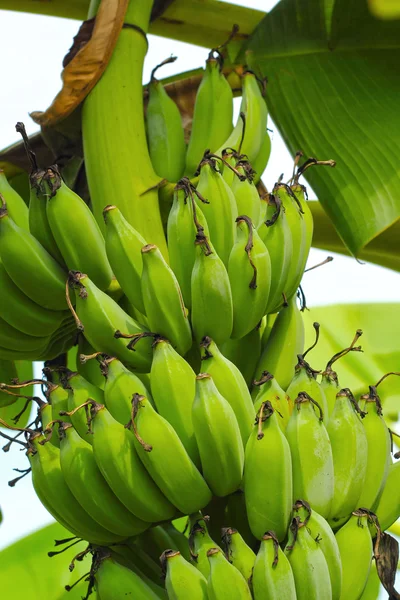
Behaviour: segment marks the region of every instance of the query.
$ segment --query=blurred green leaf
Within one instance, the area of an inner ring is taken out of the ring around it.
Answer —
[[[357,329],[362,329],[363,333],[357,345],[362,345],[363,353],[352,352],[335,363],[334,367],[338,374],[341,387],[349,387],[355,394],[368,392],[368,385],[373,385],[386,373],[392,371],[400,371],[400,350],[399,346],[400,332],[400,304],[392,303],[377,303],[375,304],[353,304],[317,307],[303,313],[306,333],[305,347],[310,346],[314,339],[313,321],[320,322],[320,339],[318,344],[306,358],[314,368],[323,370],[329,359],[337,352],[349,346]],[[400,412],[400,376],[391,376],[379,385],[378,390],[384,405],[385,414]]]
[[[54,523],[18,541],[0,552],[0,567],[1,597],[8,600],[20,600],[25,597],[31,600],[80,600],[86,594],[87,584],[83,581],[69,592],[65,591],[65,585],[71,585],[90,570],[90,558],[86,557],[82,562],[76,562],[73,572],[69,571],[68,566],[74,556],[85,548],[85,543],[81,542],[62,554],[49,558],[46,553],[55,550],[53,541],[72,537],[71,534],[58,523]],[[95,594],[89,598],[96,600]],[[63,545],[56,549],[62,549]]]
[[[336,169],[313,167],[306,171],[306,176],[341,237],[352,253],[358,256],[363,248],[400,218],[399,174],[400,120],[397,98],[400,92],[398,69],[400,54],[400,20],[384,21],[371,16],[366,0],[281,0],[259,25],[245,47],[251,52],[242,58],[268,78],[267,101],[273,118],[292,154],[301,149],[305,156],[337,160]]]

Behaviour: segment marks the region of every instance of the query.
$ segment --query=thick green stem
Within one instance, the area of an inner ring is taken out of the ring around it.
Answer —
[[[158,202],[158,192],[155,187],[159,182],[159,177],[155,173],[150,160],[146,138],[143,107],[142,75],[143,63],[147,50],[147,41],[145,35],[148,29],[153,0],[131,0],[126,13],[125,23],[110,61],[102,77],[86,99],[83,108],[82,123],[85,163],[93,210],[100,227],[104,227],[102,212],[105,206],[112,203],[118,207],[130,224],[138,230],[148,243],[155,243],[166,256],[167,251]]]

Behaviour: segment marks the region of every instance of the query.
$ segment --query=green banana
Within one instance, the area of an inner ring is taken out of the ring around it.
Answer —
[[[86,380],[78,372],[67,372],[62,379],[62,383],[68,394],[67,401],[67,411],[72,413],[74,409],[82,405],[90,399],[100,403],[104,403],[104,392]],[[78,410],[71,415],[70,420],[75,429],[82,439],[91,445],[93,444],[91,432],[88,429],[87,418],[83,410]]]
[[[261,540],[261,544],[255,560],[252,579],[253,592],[255,600],[263,600],[267,598],[271,600],[296,600],[296,594],[295,583],[292,570],[289,562],[286,556],[280,547],[278,539],[273,531],[267,531],[263,536]]]
[[[271,194],[270,193],[266,213],[266,220],[258,228],[258,233],[268,250],[271,262],[271,284],[267,307],[267,314],[276,313],[285,303],[283,302],[286,297],[286,285],[288,278],[290,267],[293,261],[292,237],[287,217],[280,200],[278,196]]]
[[[67,485],[77,501],[96,522],[106,529],[118,535],[125,537],[136,535],[147,529],[150,524],[135,517],[116,497],[102,475],[96,463],[91,446],[79,436],[71,424],[61,423],[59,428],[60,446],[60,460],[61,470]]]
[[[31,351],[37,351],[38,354],[45,350],[50,341],[50,336],[44,337],[36,337],[23,333],[11,325],[6,321],[0,317],[0,345],[10,350],[30,352]]]
[[[255,329],[241,339],[230,339],[228,340],[220,346],[221,351],[225,357],[231,361],[240,371],[247,385],[250,387],[261,353],[261,342],[260,329],[257,325]]]
[[[197,194],[195,198],[196,203],[202,210],[208,225],[211,240],[216,252],[220,257],[225,266],[228,267],[229,256],[235,240],[235,220],[238,215],[236,202],[232,191],[229,186],[225,181],[217,167],[217,162],[215,158],[205,155],[200,165],[200,175],[197,187],[197,191],[206,202],[199,199]]]
[[[102,600],[119,600],[130,595],[137,600],[158,600],[160,597],[140,576],[132,570],[121,564],[112,558],[109,550],[102,550],[102,554],[96,563],[96,559],[94,559],[95,568],[93,577],[96,584],[96,589],[98,594]]]
[[[292,462],[289,444],[284,435],[278,422],[280,418],[272,407],[270,402],[261,405],[257,416],[258,428],[254,427],[253,431],[247,443],[245,453],[244,476],[243,488],[245,496],[248,519],[252,533],[257,539],[261,539],[266,531],[273,530],[279,541],[283,541],[286,536],[291,514],[293,491]]]
[[[328,405],[322,386],[316,379],[316,377],[319,371],[315,371],[304,359],[306,352],[302,355],[298,355],[298,362],[295,368],[295,374],[286,391],[290,398],[296,398],[299,393],[303,391],[307,392],[318,404],[323,414],[324,422],[328,413]]]
[[[248,520],[244,491],[240,489],[226,498],[227,499],[225,514],[225,522],[230,524],[241,533],[241,535],[246,542],[254,551],[258,546],[258,541],[252,534]]]
[[[80,357],[95,354],[95,352],[93,348],[86,339],[82,333],[78,340],[78,348],[75,362],[75,366],[80,375],[93,385],[101,389],[104,389],[105,383],[105,379],[102,374],[97,361],[83,360]]]
[[[306,187],[297,183],[290,186],[291,191],[299,206],[303,223],[304,235],[304,249],[302,261],[299,265],[297,279],[292,288],[295,291],[298,287],[303,276],[309,254],[309,252],[312,242],[314,226],[313,217],[310,209],[306,201],[307,195]]]
[[[207,553],[210,566],[210,573],[208,579],[208,596],[210,600],[250,600],[252,598],[249,587],[245,579],[238,569],[226,559],[220,548],[211,548]]]
[[[288,301],[288,307],[283,307],[274,323],[266,344],[263,350],[255,372],[269,371],[273,374],[283,389],[287,389],[293,377],[293,370],[298,360],[297,356],[303,352],[304,344],[304,325],[301,313],[297,305],[296,298],[294,297]]]
[[[294,408],[286,430],[286,436],[291,450],[293,479],[293,489],[294,499],[300,498],[305,500],[320,514],[325,518],[329,517],[334,491],[334,472],[332,451],[328,433],[323,422],[321,411],[318,417],[314,409],[314,401],[306,392],[300,392],[294,403]]]
[[[143,301],[141,286],[141,279],[143,267],[143,263],[141,250],[146,244],[145,240],[128,222],[117,206],[111,205],[107,205],[103,211],[103,215],[105,223],[105,245],[107,256],[113,271],[125,294],[134,307],[145,315],[145,307]]]
[[[370,532],[368,524],[370,517],[368,512],[360,508],[352,513],[352,515],[345,525],[335,535],[340,554],[342,566],[342,587],[341,598],[351,600],[355,600],[361,597],[366,586],[370,571],[373,551],[373,546]]]
[[[233,321],[232,338],[242,338],[256,327],[263,317],[266,311],[271,282],[271,263],[268,251],[254,227],[250,218],[245,215],[236,218],[237,228],[237,238],[229,257],[228,272],[232,294],[233,308]]]
[[[168,245],[170,260],[170,264],[175,274],[180,286],[186,307],[191,308],[191,278],[196,256],[196,251],[195,242],[198,231],[209,237],[209,230],[203,213],[194,199],[194,195],[198,194],[196,190],[187,178],[182,178],[174,188],[173,203],[168,216],[167,229]],[[200,196],[200,201],[205,202],[205,199]]]
[[[259,194],[254,182],[254,178],[255,174],[250,164],[244,160],[239,160],[235,166],[236,171],[244,177],[234,177],[231,188],[235,198],[237,206],[238,215],[245,215],[249,217],[256,228],[259,226],[261,219],[261,204]]]
[[[245,71],[242,76],[242,100],[240,108],[240,115],[236,125],[230,135],[220,147],[216,154],[221,155],[224,148],[233,148],[239,152],[247,156],[250,163],[253,163],[261,150],[267,125],[268,110],[256,77],[254,73],[250,71]]]
[[[305,523],[300,520],[300,517],[295,517],[292,521],[289,532],[289,539],[284,551],[290,563],[295,581],[296,595],[297,600],[332,600],[332,591],[328,566],[324,555],[317,542],[313,539],[308,531]],[[343,596],[343,598],[350,600],[350,596]]]
[[[164,65],[175,61],[177,57],[170,57],[152,69],[150,81],[147,87],[148,93],[148,102],[146,112],[146,124],[149,153],[155,172],[162,178],[172,182],[177,182],[182,176],[185,168],[186,148],[181,116],[178,108],[173,99],[169,97],[162,83],[155,78],[156,71]]]
[[[111,282],[113,275],[107,258],[103,236],[97,223],[87,204],[62,181],[59,171],[56,167],[49,167],[44,178],[45,184],[49,191],[46,212],[51,231],[64,260],[70,270],[82,269],[100,289],[104,290],[108,288]]]
[[[164,523],[161,527],[165,530],[171,540],[172,548],[178,550],[186,561],[192,561],[188,539],[188,537],[173,524],[173,521],[168,523]],[[188,523],[187,518],[183,517],[186,527]]]
[[[116,496],[126,507],[132,513],[141,520],[150,522],[171,519],[174,515],[176,510],[165,497],[144,468],[136,450],[133,436],[126,428],[115,420],[102,404],[93,404],[91,410],[91,415],[93,435],[93,450],[96,461],[103,476]]]
[[[147,339],[140,340],[134,352],[128,349],[123,339],[114,336],[117,331],[136,336],[145,332],[145,328],[130,317],[126,313],[113,299],[96,287],[86,274],[78,272],[70,272],[70,286],[76,287],[79,291],[76,295],[76,313],[83,328],[85,337],[95,350],[106,353],[111,356],[115,356],[122,361],[129,367],[135,370],[146,373],[150,370],[152,353],[151,348],[151,342]]]
[[[378,502],[380,497],[383,492],[388,474],[390,462],[391,442],[390,433],[382,415],[382,407],[380,399],[375,386],[369,386],[369,393],[361,396],[361,407],[365,415],[362,422],[364,427],[367,442],[366,465],[366,470],[364,482],[358,499],[357,506],[373,510]]]
[[[211,498],[211,493],[205,481],[187,453],[175,430],[166,420],[153,409],[149,401],[143,396],[135,394],[133,400],[132,426],[135,436],[135,447],[140,458],[152,478],[169,501],[183,514],[189,514],[198,510],[207,505]]]
[[[326,406],[327,410],[326,417],[326,423],[328,423],[334,409],[336,402],[336,397],[341,388],[340,389],[337,373],[332,369],[332,365],[339,359],[352,351],[361,351],[361,346],[355,346],[355,344],[363,332],[360,329],[356,331],[354,339],[349,347],[335,354],[328,362],[325,369],[322,373],[321,384],[326,400]]]
[[[375,600],[379,597],[380,591],[380,580],[377,572],[376,565],[375,561],[372,561],[370,571],[365,588],[359,600]]]
[[[169,533],[164,524],[161,525],[153,526],[133,541],[144,552],[158,565],[161,554],[167,549],[179,551],[176,543]],[[187,548],[187,553],[190,561],[190,555],[187,537],[183,536],[184,542]]]
[[[157,570],[157,575],[152,570],[150,573],[152,577],[148,575],[148,556],[138,548],[134,550],[126,545],[114,545],[110,548],[111,556],[118,563],[132,571],[156,594],[156,596],[162,600],[166,600],[167,596],[166,592],[160,585],[161,569],[157,567],[156,563],[152,562]]]
[[[233,564],[238,569],[245,579],[249,586],[250,583],[256,556],[252,549],[248,546],[239,532],[233,528],[224,528],[222,531],[222,538],[225,548],[225,553],[227,560]]]
[[[189,543],[192,557],[195,565],[205,578],[208,578],[210,573],[210,565],[207,556],[208,549],[219,547],[211,537],[207,528],[206,519],[202,517],[198,518],[198,515],[191,515],[190,520],[191,528],[190,526]]]
[[[29,219],[28,208],[21,197],[8,182],[3,169],[0,169],[0,193],[6,203],[11,219],[21,228],[28,232],[29,230]]]
[[[259,152],[256,157],[252,162],[252,166],[254,173],[254,184],[258,184],[267,166],[271,152],[271,140],[267,129],[262,140]]]
[[[13,384],[18,378],[18,374],[16,366],[14,361],[10,360],[0,360],[0,380],[1,384],[5,384],[4,388],[8,384]],[[10,394],[5,391],[1,391],[2,387],[0,385],[0,408],[8,406],[12,404],[16,401],[16,397]]]
[[[293,404],[290,398],[281,388],[273,375],[267,371],[262,372],[260,380],[253,381],[254,389],[254,409],[257,414],[263,403],[270,402],[273,408],[281,418],[277,420],[283,432],[285,431],[291,414],[293,409]]]
[[[340,600],[341,596],[342,576],[342,566],[340,554],[337,542],[334,534],[327,521],[320,515],[310,508],[309,504],[301,500],[297,500],[293,508],[295,512],[299,513],[306,525],[312,537],[317,543],[324,555],[328,566],[332,590],[332,600]]]
[[[191,322],[195,337],[199,343],[207,334],[219,345],[228,340],[231,334],[233,325],[233,305],[229,277],[223,262],[205,235],[196,239],[196,257],[192,273],[191,284],[192,307],[191,312]]]
[[[64,389],[61,385],[55,384],[48,382],[47,384],[46,397],[51,407],[51,421],[59,421],[61,417],[60,412],[64,412],[68,410],[68,391]],[[58,436],[53,434],[50,439],[52,444],[58,448],[60,447],[59,438]],[[72,420],[67,416],[63,416],[63,420],[66,422],[70,422]]]
[[[207,581],[204,576],[177,551],[172,549],[166,551],[161,555],[160,559],[165,575],[165,585],[169,600],[185,600],[190,597],[193,600],[208,600]]]
[[[196,172],[206,150],[209,149],[213,152],[228,138],[232,130],[233,108],[233,97],[231,87],[222,73],[223,63],[223,58],[218,49],[212,49],[209,54],[201,83],[197,91],[193,115],[192,128],[187,151],[185,172],[190,178]]]
[[[141,282],[143,300],[149,325],[152,331],[167,337],[173,346],[183,355],[189,350],[192,344],[192,335],[189,321],[178,282],[172,270],[167,264],[157,246],[149,244],[142,248],[143,268]]]
[[[30,453],[28,452],[32,469],[33,483],[36,491],[35,479],[39,480],[39,499],[46,498],[45,506],[52,515],[52,506],[56,507],[55,518],[59,520],[57,514],[61,515],[61,523],[68,523],[67,530],[71,527],[73,532],[79,532],[80,537],[94,543],[111,543],[121,541],[126,537],[113,533],[99,525],[80,505],[75,498],[67,485],[61,470],[60,461],[60,450],[50,443],[40,444],[41,436],[34,436],[30,441],[34,450]]]
[[[201,343],[201,357],[203,370],[211,376],[220,394],[227,400],[234,412],[238,423],[243,443],[245,445],[251,433],[255,417],[255,413],[251,397],[244,379],[239,369],[230,361],[224,356],[215,343],[210,337],[206,336]]]
[[[280,182],[275,185],[272,193],[280,198],[285,214],[290,231],[292,242],[292,258],[290,262],[285,288],[285,293],[288,299],[296,293],[298,287],[303,274],[304,268],[309,252],[311,244],[311,237],[307,235],[307,225],[303,215],[302,209],[296,195],[294,194],[289,186]]]
[[[201,460],[202,470],[206,481],[215,495],[222,497],[234,492],[240,485],[243,473],[244,457],[244,450],[239,427],[234,411],[228,402],[220,393],[216,387],[210,375],[205,372],[196,377],[196,392],[192,410],[192,416],[194,429]]]
[[[100,362],[100,367],[106,381],[104,389],[104,402],[108,410],[116,421],[124,425],[128,423],[131,417],[132,405],[132,399],[134,392],[145,395],[152,401],[147,388],[137,376],[124,366],[122,362],[115,358],[106,358]]]
[[[148,151],[144,120],[142,74],[144,57],[147,51],[147,41],[146,36],[153,4],[152,0],[136,0],[129,2],[125,15],[125,24],[121,30],[110,60],[102,76],[84,100],[82,114],[82,136],[86,170],[93,212],[100,227],[104,227],[102,212],[111,199],[121,210],[126,220],[147,240],[156,243],[167,259],[167,249],[162,224],[159,206],[157,184],[161,181],[154,171]]]
[[[197,446],[192,419],[192,407],[195,395],[196,383],[196,375],[188,363],[176,352],[168,341],[162,338],[156,338],[154,342],[154,352],[150,375],[151,389],[157,411],[163,417],[173,426],[189,456],[196,466],[200,468],[200,461],[199,450]],[[136,390],[137,393],[144,395],[140,390]]]
[[[382,531],[387,530],[400,516],[400,461],[390,464],[386,481],[384,488],[375,508],[375,512],[378,518]]]
[[[0,250],[1,260],[5,269],[10,277],[23,293],[41,306],[56,311],[67,308],[65,293],[65,286],[66,276],[60,266],[35,238],[28,232],[17,225],[8,214],[7,206],[3,203],[0,209]]]
[[[364,427],[360,417],[366,416],[360,409],[349,389],[342,389],[337,395],[336,403],[327,427],[332,450],[334,473],[334,490],[329,520],[333,527],[347,519],[359,504],[360,495],[363,488],[367,470],[368,443]]]

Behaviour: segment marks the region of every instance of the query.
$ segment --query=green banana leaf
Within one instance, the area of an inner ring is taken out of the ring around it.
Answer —
[[[392,371],[400,372],[400,303],[387,303],[361,304],[338,305],[312,308],[303,313],[306,335],[305,348],[309,347],[315,339],[313,322],[320,322],[320,338],[316,347],[306,357],[314,369],[323,370],[329,359],[337,352],[349,346],[357,329],[361,329],[364,333],[356,344],[362,346],[363,352],[352,352],[333,364],[337,372],[341,387],[348,387],[356,394],[368,392],[368,385],[375,385],[384,373]],[[390,376],[379,385],[378,392],[384,404],[384,415],[395,421],[400,410],[400,376]]]
[[[72,573],[68,570],[68,565],[76,554],[85,548],[85,544],[81,542],[62,554],[49,558],[47,553],[64,547],[54,548],[54,540],[70,538],[71,534],[58,523],[54,523],[18,541],[0,552],[0,567],[1,597],[10,600],[20,600],[27,597],[31,600],[79,600],[86,594],[87,584],[83,581],[69,592],[65,591],[65,585],[71,585],[90,570],[90,557],[85,557],[83,561],[75,563],[75,568]],[[94,592],[89,598],[96,600],[96,596]]]
[[[369,13],[367,0],[292,0],[281,0],[259,25],[246,45],[241,57],[268,79],[267,100],[273,118],[292,154],[301,149],[306,157],[313,156],[321,160],[334,159],[337,163],[336,169],[314,167],[307,170],[305,176],[347,247],[356,256],[376,238],[400,219],[399,173],[400,115],[396,99],[400,92],[398,69],[400,54],[400,20],[380,20]]]

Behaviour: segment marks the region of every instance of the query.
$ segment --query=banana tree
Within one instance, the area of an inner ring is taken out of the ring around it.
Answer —
[[[166,256],[165,229],[174,187],[154,169],[148,157],[142,106],[149,111],[149,90],[136,85],[147,49],[146,34],[150,33],[214,49],[225,43],[223,73],[235,96],[241,96],[244,64],[264,81],[267,108],[294,159],[313,157],[301,173],[319,198],[308,203],[314,220],[313,247],[340,253],[400,271],[400,199],[398,195],[399,166],[395,157],[400,145],[396,96],[399,91],[397,71],[400,24],[398,6],[375,0],[332,1],[280,0],[268,14],[216,0],[155,0],[81,0],[40,3],[30,0],[0,0],[0,8],[76,19],[83,22],[64,63],[62,88],[50,106],[31,115],[41,132],[0,152],[0,167],[28,203],[28,172],[33,169],[25,150],[28,142],[39,164],[51,164],[60,156],[64,180],[86,201],[104,231],[103,209],[110,198],[145,239],[151,238]],[[357,306],[335,306],[304,311],[306,346],[312,346],[313,321],[321,322],[324,332],[312,357],[321,369],[338,351],[349,346],[349,338],[357,328],[366,331],[363,355],[353,352],[338,365],[338,377],[357,394],[365,393],[385,373],[399,370],[399,352],[397,343],[399,305],[365,305]],[[35,584],[43,570],[50,570],[45,553],[51,550],[53,538],[68,538],[70,534],[57,523],[2,551],[1,568],[8,598],[20,598],[27,592],[51,599],[81,597],[83,588],[78,586],[67,595],[64,590],[88,570],[86,557],[71,576],[66,573],[64,555],[52,559],[51,574],[40,587]],[[191,132],[196,94],[204,71],[197,69],[162,80],[163,87],[179,108],[187,140]],[[391,425],[397,421],[399,384],[394,378],[383,381],[379,391]],[[378,568],[387,592],[395,593],[392,579]],[[13,406],[0,409],[0,417],[9,425]],[[377,597],[379,580],[371,574],[371,597]],[[27,553],[30,569],[18,561],[21,552]],[[319,167],[331,158],[337,163],[335,169]],[[63,351],[72,346],[72,325]],[[73,362],[76,349],[69,352],[69,365]],[[238,22],[240,30],[232,35],[232,26]],[[31,378],[18,373],[20,381]],[[72,560],[76,552],[67,550]],[[99,169],[104,176],[97,182]],[[134,105],[142,115],[132,111]]]

